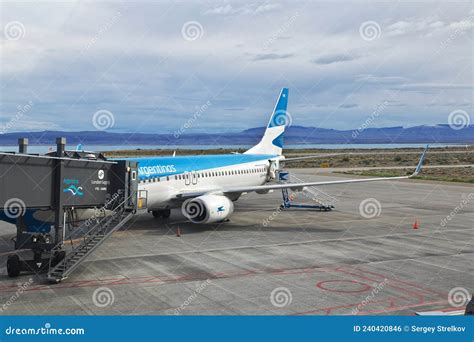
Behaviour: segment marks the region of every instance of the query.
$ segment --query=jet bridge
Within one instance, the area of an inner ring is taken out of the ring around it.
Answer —
[[[19,138],[19,153],[11,152],[0,152],[0,219],[16,225],[16,235],[13,240],[16,253],[9,256],[7,263],[7,274],[12,277],[18,276],[20,272],[39,273],[47,273],[48,280],[57,282],[67,277],[83,260],[115,231],[121,227],[140,209],[146,209],[146,193],[142,193],[138,199],[138,164],[132,161],[108,160],[100,153],[81,151],[67,151],[65,138],[57,138],[57,150],[44,155],[32,154],[27,153],[28,140]],[[33,253],[33,258],[24,258],[29,249]]]

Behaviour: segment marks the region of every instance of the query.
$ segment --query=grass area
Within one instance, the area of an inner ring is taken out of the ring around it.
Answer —
[[[408,154],[403,152],[396,154],[378,154],[374,155],[366,154],[344,155],[298,161],[291,164],[291,167],[306,168],[328,167],[332,168],[345,167],[374,167],[397,166],[412,166],[416,165],[420,157],[421,153],[412,153]],[[454,152],[436,153],[430,153],[429,150],[426,156],[425,165],[437,165],[474,164],[474,153],[458,153]]]
[[[474,167],[464,167],[462,168],[435,168],[423,169],[421,173],[417,176],[413,178],[417,179],[431,180],[442,181],[457,182],[470,183],[474,184]],[[390,177],[408,175],[412,173],[414,169],[410,169],[390,169],[368,170],[349,171],[339,172],[337,173],[356,175],[379,177]]]

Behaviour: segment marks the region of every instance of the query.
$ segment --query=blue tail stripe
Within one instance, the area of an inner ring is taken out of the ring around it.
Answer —
[[[280,148],[283,148],[283,143],[284,133],[283,131],[280,135],[275,138],[272,142],[272,144]]]
[[[286,115],[288,99],[288,88],[283,88],[281,92],[280,96],[274,110],[273,114],[267,127],[269,128],[274,127],[283,126],[287,124],[287,120]]]

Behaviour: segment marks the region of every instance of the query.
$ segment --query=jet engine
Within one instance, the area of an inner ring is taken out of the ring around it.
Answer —
[[[186,201],[183,203],[182,208],[183,213],[187,219],[194,223],[203,224],[220,222],[225,220],[230,217],[234,210],[233,202],[225,196],[221,195],[203,195]]]

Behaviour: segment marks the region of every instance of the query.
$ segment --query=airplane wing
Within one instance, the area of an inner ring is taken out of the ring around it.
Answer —
[[[282,159],[283,162],[290,162],[308,159],[322,158],[329,157],[337,156],[342,155],[348,155],[353,154],[350,152],[343,152],[339,153],[335,153],[327,154],[329,153],[324,154],[314,155],[305,156],[297,157],[293,157]]]
[[[305,187],[314,186],[322,186],[340,184],[361,183],[366,182],[385,181],[411,178],[419,174],[422,168],[423,163],[428,147],[427,145],[421,156],[415,171],[410,175],[405,176],[389,177],[366,178],[362,179],[334,180],[328,181],[293,183],[281,183],[262,185],[259,186],[235,187],[224,188],[206,191],[182,193],[176,195],[176,198],[187,198],[196,197],[207,193],[226,194],[231,194],[249,192],[262,191],[281,189],[289,189],[297,191],[302,191]]]

